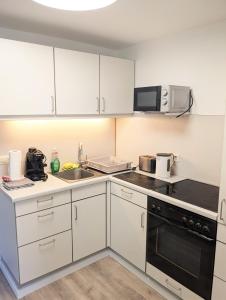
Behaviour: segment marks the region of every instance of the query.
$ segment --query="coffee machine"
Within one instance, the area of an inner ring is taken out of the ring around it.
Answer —
[[[46,181],[48,177],[48,176],[44,171],[44,167],[46,167],[47,166],[46,161],[46,156],[39,150],[35,148],[29,148],[27,154],[26,153],[25,170],[25,176],[33,181],[41,181],[39,180]]]

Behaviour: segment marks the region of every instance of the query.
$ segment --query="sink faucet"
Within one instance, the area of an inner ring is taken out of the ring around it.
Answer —
[[[83,161],[83,145],[80,141],[78,151],[78,161],[81,165]]]

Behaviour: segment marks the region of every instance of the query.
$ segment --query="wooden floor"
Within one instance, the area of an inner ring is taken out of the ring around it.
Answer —
[[[45,287],[23,298],[23,300],[108,300],[142,300],[146,299],[151,300],[163,300],[163,298],[155,291],[149,288],[148,286],[110,257],[107,257],[97,262],[92,264]],[[0,272],[0,300],[16,300],[15,296],[14,296],[2,274]]]

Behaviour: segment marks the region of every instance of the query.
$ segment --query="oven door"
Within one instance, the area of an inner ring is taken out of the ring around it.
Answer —
[[[215,249],[216,241],[186,228],[169,221],[169,220],[149,212],[148,214],[147,227],[147,262],[151,264],[186,287],[205,299],[211,299],[211,295],[214,265]]]
[[[153,86],[151,87],[134,88],[134,111],[160,111],[161,101],[161,86]]]

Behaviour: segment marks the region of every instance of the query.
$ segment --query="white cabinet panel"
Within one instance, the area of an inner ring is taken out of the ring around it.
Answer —
[[[100,110],[101,114],[126,114],[133,113],[133,106],[134,84],[134,62],[132,61],[118,58],[105,56],[100,56]]]
[[[54,208],[45,210],[24,216],[19,217],[16,219],[17,223],[17,232],[18,246],[20,246],[42,239],[52,235],[54,235],[71,229],[71,204],[68,204],[60,206]]]
[[[218,218],[218,222],[219,222],[226,225],[226,122],[225,120],[224,129],[224,139],[222,157],[222,165],[221,176],[220,191],[219,200],[218,213],[219,211]]]
[[[0,111],[0,116],[15,115],[50,115],[55,113],[54,69],[53,56],[53,48],[39,45],[15,41],[4,39],[0,39],[0,100],[1,104]]]
[[[144,208],[147,208],[147,195],[145,195],[136,191],[121,185],[115,183],[111,183],[111,193],[122,198],[131,202]]]
[[[35,198],[17,202],[15,203],[16,217],[20,216],[50,208],[61,205],[72,202],[71,201],[71,191],[67,190],[69,191],[65,191],[40,197]]]
[[[72,205],[72,218],[73,240],[73,260],[75,261],[94,253],[106,247],[106,195],[104,194],[85,199],[80,201],[74,202]]]
[[[73,202],[76,201],[86,198],[92,197],[93,196],[102,194],[106,193],[106,184],[105,182],[101,182],[103,183],[91,184],[83,187],[77,188],[72,190],[72,200]]]
[[[213,282],[212,298],[210,299],[215,300],[225,300],[226,298],[226,282],[216,277],[214,277]]]
[[[226,253],[226,244],[224,244],[220,242],[217,241],[216,248],[215,265],[214,271],[214,275],[215,275],[225,281],[226,281],[226,267],[224,261],[225,263]]]
[[[99,55],[75,51],[55,48],[55,69],[56,91],[56,108],[57,114],[63,115],[84,114],[99,114]]]
[[[146,210],[131,203],[116,196],[111,195],[111,248],[140,269],[145,271],[146,253],[146,232],[147,212]]]
[[[72,241],[71,230],[48,238],[22,247],[18,248],[19,256],[20,278],[20,284],[23,284],[41,276],[47,274],[72,262]]]

